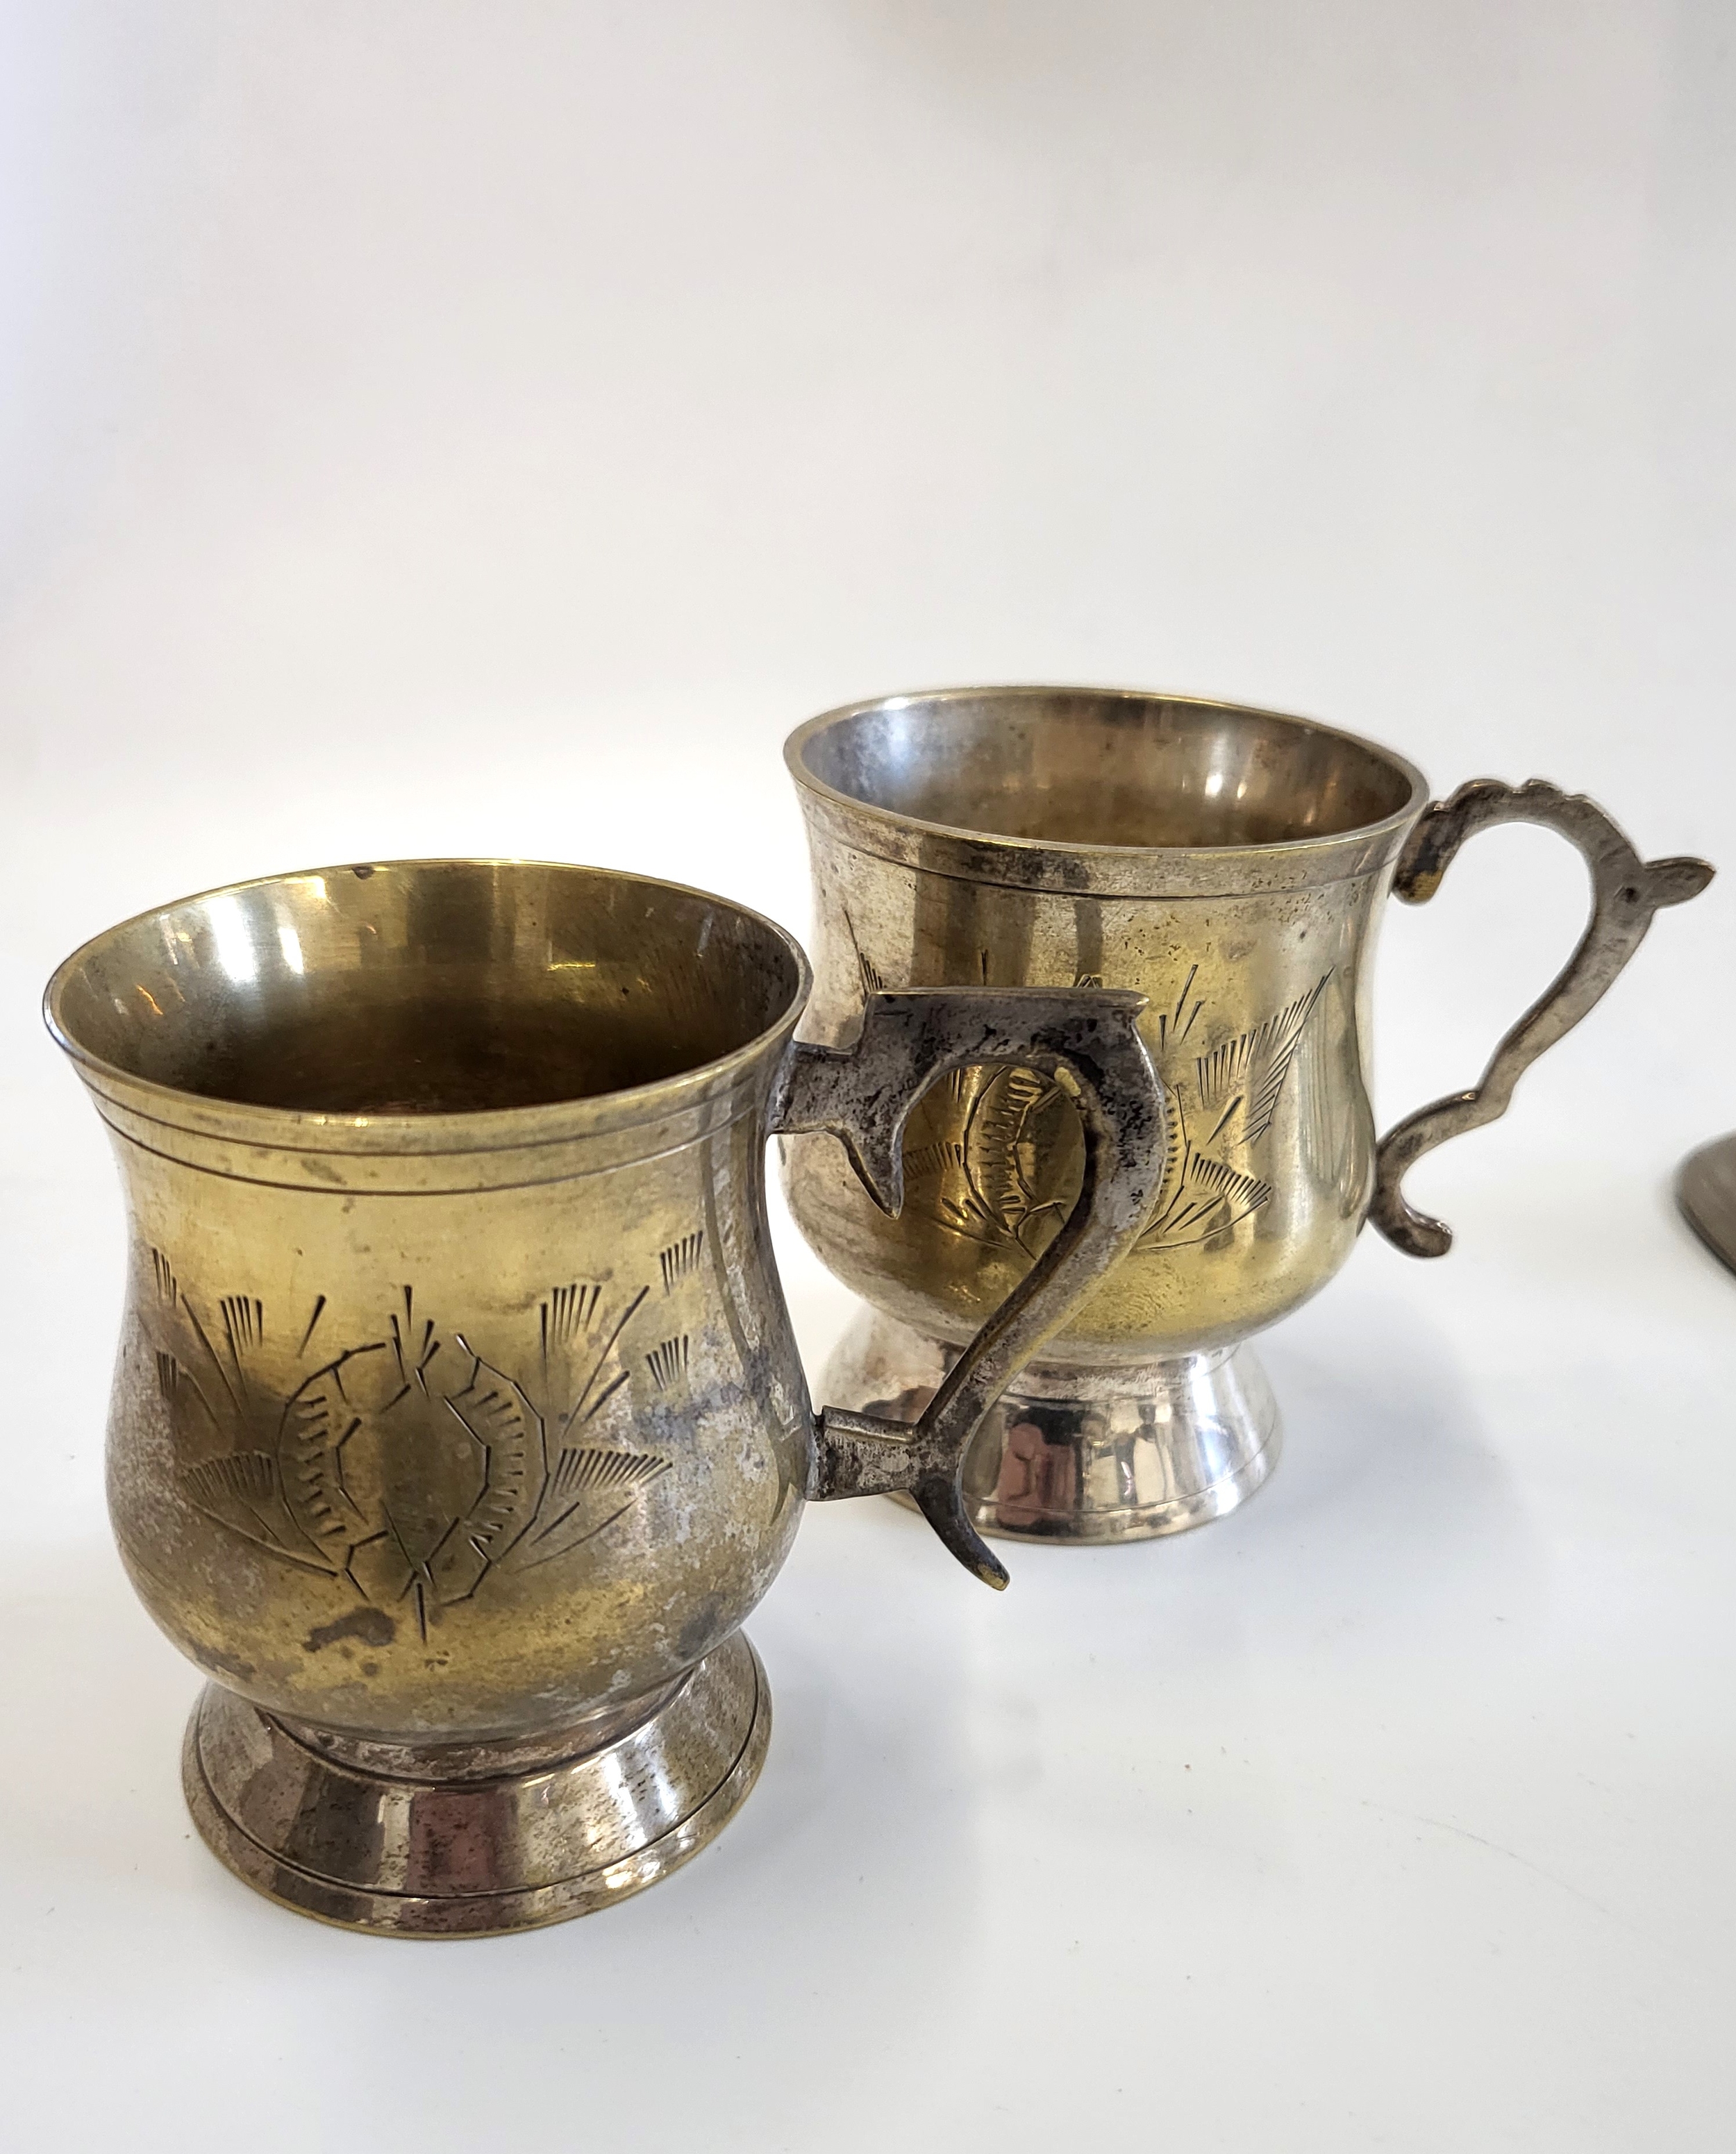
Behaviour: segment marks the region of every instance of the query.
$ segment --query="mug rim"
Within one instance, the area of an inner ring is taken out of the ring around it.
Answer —
[[[1429,784],[1419,768],[1396,750],[1348,730],[1300,715],[1228,699],[1148,689],[1050,683],[986,685],[898,692],[832,707],[805,721],[788,735],[783,748],[786,767],[798,788],[830,802],[843,811],[903,832],[1030,856],[1083,858],[1108,865],[1152,859],[1222,862],[1239,858],[1269,860],[1286,854],[1315,854],[1396,834],[1409,826],[1431,797]],[[804,753],[810,741],[845,720],[906,707],[992,700],[1010,702],[1054,697],[1084,697],[1139,705],[1176,705],[1257,718],[1345,743],[1381,759],[1405,779],[1410,790],[1403,804],[1386,816],[1332,832],[1237,845],[1155,845],[1027,838],[930,819],[863,799],[822,780],[808,767]]]
[[[55,967],[43,993],[43,1019],[53,1040],[100,1090],[140,1103],[135,1110],[171,1126],[186,1127],[189,1110],[207,1126],[214,1121],[257,1143],[282,1142],[288,1132],[308,1132],[324,1141],[290,1149],[371,1151],[370,1137],[382,1151],[462,1151],[559,1141],[589,1118],[606,1117],[613,1126],[653,1120],[734,1084],[747,1069],[795,1029],[812,992],[813,972],[805,951],[793,934],[767,915],[717,892],[625,869],[514,855],[464,855],[356,860],[271,873],[222,884],[144,908],[88,937]],[[791,996],[771,1023],[728,1053],[646,1083],[508,1107],[357,1114],[237,1100],[144,1077],[94,1051],[76,1037],[64,1018],[64,998],[74,971],[94,953],[130,930],[208,901],[315,878],[355,873],[366,870],[451,868],[542,870],[604,878],[722,906],[769,933],[792,956],[796,974]]]

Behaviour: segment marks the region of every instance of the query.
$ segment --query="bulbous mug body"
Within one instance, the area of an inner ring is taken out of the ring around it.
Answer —
[[[108,1432],[110,1513],[127,1570],[154,1620],[215,1681],[189,1733],[186,1776],[196,1818],[232,1867],[308,1911],[369,1927],[442,1927],[438,1894],[394,1893],[380,1784],[543,1773],[559,1809],[564,1761],[622,1738],[650,1789],[629,1831],[570,1773],[561,1858],[594,1825],[599,1860],[582,1886],[524,1859],[510,1876],[487,1865],[443,1911],[452,1928],[516,1927],[651,1877],[711,1836],[753,1782],[769,1728],[762,1674],[738,1631],[788,1552],[811,1464],[810,1409],[766,1233],[763,1160],[768,1100],[806,986],[801,952],[768,922],[697,893],[582,870],[452,861],[341,869],[240,886],[130,923],[69,960],[50,991],[50,1013],[115,1141],[128,1205],[130,1279]],[[297,1750],[324,1761],[314,1843],[276,1844],[273,1817],[309,1799]],[[371,1781],[364,1830],[345,1839],[332,1776]]]
[[[1276,1406],[1245,1341],[1316,1293],[1344,1263],[1376,1194],[1378,1149],[1368,1093],[1370,958],[1386,901],[1407,850],[1460,807],[1431,807],[1421,773],[1392,752],[1305,720],[1195,700],[1128,692],[1036,688],[947,692],[844,707],[799,727],[787,744],[813,858],[814,989],[804,1031],[823,1040],[851,1037],[866,997],[888,986],[970,982],[1116,984],[1146,996],[1141,1026],[1168,1098],[1166,1152],[1151,1211],[1136,1242],[984,1425],[966,1473],[976,1523],[984,1532],[1087,1541],[1142,1537],[1194,1524],[1233,1507],[1270,1473],[1280,1436]],[[830,1396],[907,1411],[1065,1217],[1078,1182],[1077,1128],[1069,1101],[1034,1072],[962,1070],[922,1103],[908,1123],[904,1212],[880,1217],[820,1146],[785,1138],[782,1166],[791,1212],[827,1266],[870,1304],[825,1373]],[[1610,906],[1626,927],[1593,922],[1585,1007],[1606,986],[1665,894],[1590,804],[1485,783],[1467,789],[1482,819],[1545,819],[1607,855]]]
[[[130,1279],[108,1434],[110,1508],[125,1562],[151,1615],[212,1680],[187,1732],[183,1779],[196,1821],[228,1866],[273,1897],[334,1922],[382,1931],[472,1934],[559,1920],[653,1881],[716,1835],[753,1785],[769,1734],[764,1675],[740,1627],[778,1573],[806,1498],[910,1489],[956,1554],[992,1584],[1006,1575],[967,1524],[957,1485],[964,1447],[988,1401],[1138,1228],[1162,1099],[1127,995],[880,997],[850,1054],[791,1044],[810,977],[801,949],[770,921],[707,894],[615,872],[519,862],[422,861],[317,870],[207,893],[114,929],[69,958],[49,987],[49,1016],[114,1138],[128,1205]],[[830,1132],[893,1205],[903,1115],[937,1074],[983,1051],[1037,1060],[1082,1101],[1093,1192],[944,1400],[916,1425],[814,1415],[770,1249],[763,1152],[773,1126]]]
[[[594,1114],[582,1133],[546,1131],[534,1146],[361,1156],[334,1148],[291,1151],[151,1122],[110,1097],[105,1108],[123,1163],[131,1228],[130,1287],[113,1395],[108,1457],[111,1513],[121,1550],[149,1611],[190,1658],[265,1709],[354,1735],[472,1742],[514,1738],[646,1694],[676,1679],[742,1624],[780,1566],[798,1519],[806,1468],[808,1399],[768,1247],[757,1143],[777,1049],[755,1050],[732,1083],[621,1128]]]

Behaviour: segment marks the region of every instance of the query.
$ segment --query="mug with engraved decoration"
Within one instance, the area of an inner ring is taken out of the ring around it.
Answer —
[[[815,983],[804,1029],[820,1043],[853,1038],[866,1002],[887,987],[1123,986],[1148,998],[1141,1023],[1170,1105],[1152,1208],[1133,1246],[983,1422],[965,1470],[971,1516],[983,1533],[1090,1544],[1167,1534],[1223,1514],[1264,1482],[1278,1456],[1279,1413],[1248,1340],[1315,1294],[1342,1265],[1365,1219],[1410,1254],[1441,1255],[1451,1234],[1404,1200],[1405,1170],[1436,1144],[1502,1115],[1522,1069],[1586,1014],[1635,952],[1657,909],[1694,896],[1713,871],[1691,858],[1644,862],[1601,809],[1548,784],[1476,780],[1432,804],[1420,773],[1392,751],[1304,719],[1202,700],[1126,692],[1015,687],[898,697],[836,709],[802,726],[786,743],[813,855]],[[1038,1259],[1078,1188],[1081,1152],[1073,1105],[1042,1070],[958,1069],[909,1118],[902,1212],[888,1218],[819,1142],[785,1139],[783,1168],[791,1210],[818,1254],[867,1304],[827,1370],[827,1395],[875,1412],[918,1411],[983,1315]],[[1377,1143],[1367,1091],[1368,957],[1387,894],[1426,901],[1468,835],[1507,821],[1546,825],[1580,848],[1594,884],[1590,922],[1564,972],[1501,1043],[1478,1086],[1412,1115]]]
[[[793,1043],[811,982],[801,947],[773,923],[721,898],[626,874],[519,862],[430,860],[290,874],[184,900],[107,932],[66,961],[48,989],[47,1017],[115,1141],[130,1223],[130,1282],[109,1428],[110,1504],[123,1558],[147,1610],[209,1677],[184,1743],[183,1783],[198,1828],[225,1864],[268,1896],[338,1924],[394,1933],[452,1935],[514,1931],[584,1912],[649,1885],[715,1835],[753,1784],[769,1734],[765,1676],[740,1628],[787,1554],[804,1500],[907,1490],[956,1556],[990,1584],[1006,1578],[960,1508],[958,1468],[971,1432],[1020,1364],[1143,1227],[1163,1150],[1162,1096],[1128,992],[923,992],[875,996],[847,1052]],[[772,1130],[829,1132],[878,1203],[899,1203],[904,1118],[934,1080],[985,1061],[1038,1069],[1080,1107],[1085,1161],[1079,1204],[911,1424],[811,1410],[768,1244],[763,1150]]]

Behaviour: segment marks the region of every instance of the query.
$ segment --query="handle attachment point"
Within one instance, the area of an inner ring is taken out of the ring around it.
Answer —
[[[917,1504],[942,1541],[964,1566],[995,1590],[1005,1590],[1010,1574],[968,1522],[957,1484],[962,1456],[955,1459],[945,1431],[937,1435],[921,1423],[906,1426],[872,1416],[826,1406],[820,1411],[814,1474],[807,1492],[809,1500],[825,1501],[861,1495],[908,1493]]]
[[[998,1061],[1038,1069],[1052,1077],[1075,1101],[1085,1125],[1085,1174],[1073,1210],[1034,1267],[981,1327],[914,1425],[827,1407],[817,1418],[809,1496],[815,1500],[907,1492],[952,1554],[986,1585],[1004,1588],[1008,1575],[968,1520],[959,1488],[966,1452],[978,1426],[1019,1369],[1062,1325],[1100,1274],[1130,1249],[1146,1222],[1165,1154],[1165,1095],[1136,1025],[1147,998],[1122,989],[918,989],[869,995],[858,1043],[847,1051],[803,1044],[794,1049],[772,1105],[771,1129],[784,1135],[829,1132],[843,1141],[859,1177],[881,1210],[896,1216],[903,1200],[903,1134],[911,1109],[932,1083],[953,1067]]]

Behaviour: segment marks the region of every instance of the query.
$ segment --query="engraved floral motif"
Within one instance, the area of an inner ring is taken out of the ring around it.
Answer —
[[[1173,1010],[1159,1012],[1157,1062],[1166,1088],[1169,1127],[1165,1173],[1151,1220],[1136,1247],[1143,1250],[1201,1245],[1270,1202],[1274,1186],[1253,1171],[1250,1155],[1269,1129],[1305,1032],[1332,975],[1329,969],[1303,994],[1253,1028],[1185,1056],[1176,1050],[1188,1039],[1203,1002],[1187,1003],[1197,968],[1194,968]]]
[[[1174,1003],[1156,1011],[1155,1055],[1166,1088],[1167,1117],[1165,1171],[1150,1222],[1136,1246],[1145,1252],[1203,1245],[1267,1205],[1275,1191],[1258,1171],[1256,1150],[1269,1130],[1303,1038],[1333,974],[1329,970],[1291,1003],[1240,1034],[1213,1040],[1206,998],[1195,993],[1198,967],[1188,971]],[[1066,1216],[1077,1191],[1082,1153],[1075,1122],[1059,1086],[1031,1069],[985,1066],[957,1070],[911,1117],[905,1156],[906,1181],[913,1201],[954,1233],[993,1247],[1016,1244],[1030,1255],[1039,1254]],[[1100,976],[1080,974],[1075,985],[1101,985]]]
[[[291,1564],[345,1580],[369,1605],[384,1609],[410,1602],[423,1636],[437,1611],[467,1602],[495,1570],[520,1571],[571,1554],[624,1514],[674,1462],[668,1456],[635,1448],[609,1429],[610,1405],[632,1374],[623,1336],[651,1294],[646,1286],[620,1300],[599,1283],[574,1282],[552,1289],[538,1304],[534,1373],[515,1377],[483,1358],[463,1335],[421,1314],[409,1286],[378,1336],[333,1348],[322,1295],[304,1317],[281,1328],[260,1299],[230,1294],[204,1311],[182,1294],[169,1258],[153,1248],[146,1328],[188,1498],[224,1527]],[[685,1373],[688,1341],[684,1335],[655,1348],[660,1388]],[[696,1238],[661,1253],[665,1293],[698,1261]]]

